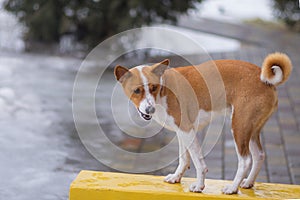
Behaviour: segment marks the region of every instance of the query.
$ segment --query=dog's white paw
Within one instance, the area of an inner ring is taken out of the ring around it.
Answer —
[[[237,194],[238,190],[238,189],[233,188],[233,186],[231,185],[227,185],[223,188],[222,192],[225,194]]]
[[[179,183],[181,180],[181,176],[179,175],[174,174],[171,174],[167,175],[164,179],[164,181],[170,183],[174,184],[175,183]]]
[[[197,182],[195,182],[191,184],[189,188],[190,191],[193,192],[200,193],[204,190],[205,186],[206,185],[203,185]]]
[[[254,183],[247,182],[249,181],[246,179],[244,179],[240,185],[241,188],[248,189],[252,188],[254,185]]]

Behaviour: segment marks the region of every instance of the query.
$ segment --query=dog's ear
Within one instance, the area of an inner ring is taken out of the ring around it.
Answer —
[[[116,78],[119,82],[123,82],[125,79],[130,77],[131,75],[131,73],[128,68],[118,65],[117,65],[114,70],[114,74]]]
[[[156,74],[158,76],[162,76],[162,75],[168,67],[169,65],[169,59],[166,59],[161,62],[155,65],[154,66],[152,70],[152,73]]]

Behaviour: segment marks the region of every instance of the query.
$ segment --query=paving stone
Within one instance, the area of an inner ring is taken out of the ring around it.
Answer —
[[[270,178],[270,182],[275,183],[279,183],[290,184],[291,182],[291,181],[288,176],[271,176]]]
[[[279,134],[264,134],[265,139],[266,143],[275,145],[279,145],[283,143],[282,142],[281,135]]]
[[[137,152],[139,151],[140,146],[142,142],[142,140],[138,138],[127,138],[125,139],[121,142],[120,147],[128,151]]]
[[[139,152],[144,153],[153,152],[160,149],[161,147],[160,145],[154,144],[146,144],[148,145],[143,145],[139,150]]]
[[[296,175],[293,179],[293,184],[295,184],[300,185],[300,175]]]
[[[225,170],[225,175],[224,180],[233,180],[235,176],[237,168],[235,169],[229,169]]]
[[[300,144],[300,139],[299,135],[285,135],[284,133],[284,140],[287,145],[288,143],[287,148],[291,145],[295,145],[295,149],[297,146],[297,149]]]
[[[258,175],[257,180],[256,178],[256,182],[269,182],[268,177],[267,175]]]
[[[207,178],[216,179],[222,179],[222,168],[221,166],[218,168],[212,168],[210,167],[208,172],[206,176]]]

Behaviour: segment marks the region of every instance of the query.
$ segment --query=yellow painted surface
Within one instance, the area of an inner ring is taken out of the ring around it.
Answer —
[[[206,179],[206,186],[203,193],[195,193],[189,192],[189,185],[196,179],[192,178],[183,178],[181,183],[171,184],[163,182],[163,177],[159,176],[143,175],[105,172],[85,171],[81,171],[71,185],[70,192],[70,200],[110,200],[114,199],[119,200],[152,200],[156,199],[163,200],[193,200],[206,199],[210,200],[215,199],[293,199],[300,199],[300,186],[298,185],[275,184],[267,183],[256,183],[254,189],[240,189],[238,194],[234,195],[225,195],[221,193],[221,189],[227,184],[231,184],[231,181],[215,180]]]

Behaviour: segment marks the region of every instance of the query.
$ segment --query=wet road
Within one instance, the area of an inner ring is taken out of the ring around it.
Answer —
[[[74,127],[71,106],[73,84],[76,72],[80,64],[80,60],[65,58],[18,54],[0,54],[0,135],[0,199],[67,199],[68,195],[69,185],[81,169],[104,169],[106,168],[93,158],[85,149],[81,143]]]

